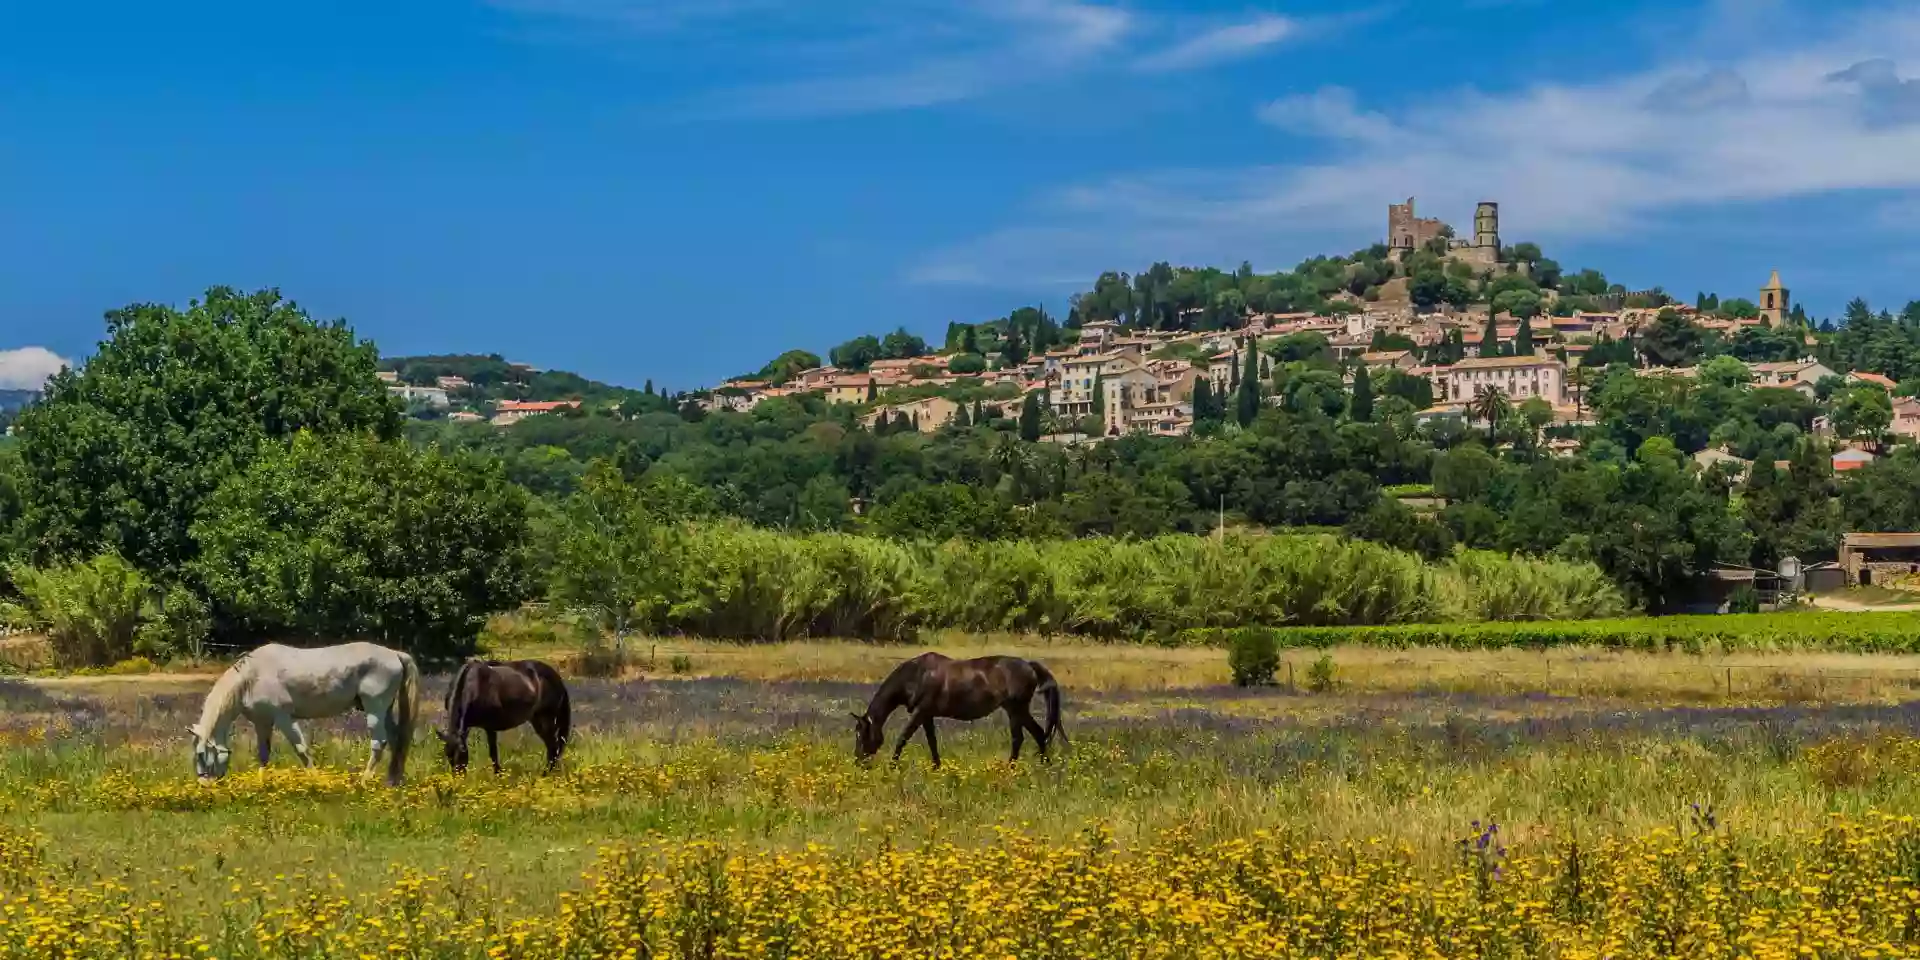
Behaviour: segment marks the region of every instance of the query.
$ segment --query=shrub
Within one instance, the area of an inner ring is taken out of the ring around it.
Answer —
[[[676,654],[670,660],[670,671],[676,675],[683,675],[693,672],[693,662],[691,657],[683,654]]]
[[[85,563],[49,568],[15,567],[9,572],[23,602],[5,607],[6,620],[16,625],[44,631],[55,666],[64,669],[105,666],[131,657],[152,588],[143,575],[115,554],[103,554]]]
[[[139,629],[134,643],[135,651],[143,658],[170,659],[181,656],[197,661],[206,659],[205,643],[212,629],[212,619],[206,603],[196,592],[175,584],[167,590],[159,602],[150,609],[150,617]]]
[[[1338,685],[1336,666],[1330,654],[1323,654],[1308,667],[1307,686],[1309,691],[1316,694],[1323,694],[1331,692],[1336,689]]]
[[[1234,685],[1240,687],[1267,686],[1274,682],[1280,662],[1274,631],[1255,627],[1233,631],[1229,649],[1229,665]]]

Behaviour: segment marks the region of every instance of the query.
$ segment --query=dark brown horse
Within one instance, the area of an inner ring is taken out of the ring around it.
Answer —
[[[895,710],[904,708],[910,716],[892,754],[896,761],[917,730],[923,730],[934,767],[941,765],[934,721],[936,717],[968,721],[981,719],[1000,709],[1006,711],[1011,729],[1011,759],[1018,761],[1026,733],[1032,732],[1044,759],[1052,736],[1058,733],[1063,743],[1067,740],[1061,721],[1061,690],[1051,673],[1038,662],[1000,655],[958,661],[930,651],[902,664],[888,676],[870,702],[865,715],[855,714],[856,756],[863,761],[875,755],[884,744],[884,725]],[[1037,694],[1045,700],[1047,720],[1044,728],[1031,716],[1030,701]]]
[[[509,662],[470,660],[463,664],[448,689],[441,726],[436,728],[453,771],[463,773],[468,765],[468,731],[475,728],[485,731],[490,757],[496,775],[501,771],[497,739],[499,733],[529,723],[545,745],[549,773],[557,766],[571,733],[570,695],[559,673],[548,664],[534,659]]]

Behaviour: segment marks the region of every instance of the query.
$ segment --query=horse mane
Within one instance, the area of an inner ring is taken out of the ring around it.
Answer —
[[[244,684],[243,668],[249,665],[254,651],[250,650],[243,654],[218,678],[206,697],[196,728],[203,737],[215,737],[220,718],[229,717],[236,713]]]
[[[468,677],[476,666],[484,665],[482,661],[470,658],[463,662],[448,687],[444,702],[445,722],[449,733],[458,734],[464,727],[462,721],[461,698],[465,690]]]

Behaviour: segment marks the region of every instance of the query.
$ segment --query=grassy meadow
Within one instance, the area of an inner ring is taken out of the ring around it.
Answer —
[[[490,773],[479,736],[473,772],[455,779],[423,728],[401,790],[360,782],[366,739],[357,718],[308,724],[320,768],[302,772],[281,742],[271,770],[255,769],[250,729],[236,732],[234,773],[212,787],[193,782],[185,738],[210,674],[0,681],[0,886],[0,950],[11,956],[1185,956],[1794,956],[1892,956],[1915,951],[1920,809],[1920,656],[1803,653],[1673,654],[1598,650],[1402,650],[1348,647],[1292,653],[1278,689],[1231,688],[1222,651],[952,636],[932,644],[951,653],[1013,652],[1045,660],[1066,687],[1070,749],[1050,763],[1008,764],[1005,720],[941,724],[945,768],[933,771],[918,740],[899,764],[854,765],[850,718],[876,680],[917,649],[844,643],[641,643],[628,677],[573,680],[576,737],[560,776],[540,777],[538,742],[524,729],[502,737],[505,777]],[[426,685],[433,720],[446,677]]]

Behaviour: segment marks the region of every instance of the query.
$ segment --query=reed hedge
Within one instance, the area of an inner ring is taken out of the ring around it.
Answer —
[[[662,595],[643,607],[653,612],[640,629],[729,639],[780,640],[811,636],[906,640],[927,629],[1054,634],[1177,642],[1190,632],[1260,625],[1346,626],[1507,619],[1565,619],[1622,615],[1627,604],[1595,566],[1466,551],[1436,563],[1376,544],[1327,535],[1237,535],[1218,540],[1188,536],[1111,540],[914,543],[835,533],[793,534],[724,523],[684,527],[654,573]]]
[[[1521,622],[1440,623],[1282,627],[1269,630],[1277,646],[1289,648],[1320,648],[1348,645],[1394,648],[1433,647],[1464,649],[1544,648],[1566,646],[1586,646],[1624,650],[1679,652],[1811,650],[1870,653],[1920,653],[1920,612],[1776,612],[1772,613]],[[1235,631],[1197,630],[1185,633],[1181,639],[1191,644],[1228,646]]]

